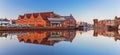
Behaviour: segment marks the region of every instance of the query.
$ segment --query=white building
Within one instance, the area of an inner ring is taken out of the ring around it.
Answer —
[[[11,24],[10,20],[9,20],[5,18],[6,19],[0,18],[0,26],[5,26],[9,24]]]

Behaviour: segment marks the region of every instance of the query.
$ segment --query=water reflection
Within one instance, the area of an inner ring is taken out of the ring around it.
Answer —
[[[0,34],[0,43],[1,45],[0,50],[1,48],[0,52],[0,54],[2,50],[3,51],[1,55],[6,55],[4,54],[8,53],[8,55],[17,55],[18,53],[22,55],[24,55],[25,52],[27,54],[25,55],[30,55],[31,53],[47,55],[75,55],[73,54],[78,55],[78,54],[85,55],[96,55],[96,53],[106,53],[106,51],[108,51],[106,55],[117,51],[115,50],[117,49],[119,53],[119,49],[118,48],[120,44],[119,42],[114,42],[118,40],[120,40],[120,35],[118,31],[114,31],[100,30],[95,29],[94,31],[92,30],[87,31],[81,30],[56,30],[44,31],[40,31],[18,32],[19,31],[15,32],[16,31],[12,32],[5,32],[1,31]],[[111,37],[115,39],[115,41],[110,40],[109,38],[102,38],[105,37]],[[107,50],[108,48],[109,50],[109,51]],[[94,36],[95,38],[92,37]],[[101,36],[103,37],[100,37]],[[16,51],[17,50],[19,51]],[[50,54],[47,54],[48,53]],[[88,53],[90,54],[87,54]]]
[[[29,32],[25,34],[17,34],[17,37],[20,43],[21,42],[27,43],[36,44],[47,45],[52,46],[56,43],[63,41],[67,41],[72,42],[72,41],[74,38],[76,34],[76,31],[74,30],[67,30],[63,31],[41,31],[33,32]]]
[[[100,35],[100,36],[109,37],[113,37],[115,41],[120,40],[120,35],[118,31],[120,30],[117,31],[113,30],[112,31],[104,30],[100,29],[102,30],[94,29],[94,33],[93,36],[97,36],[96,37]]]
[[[12,31],[0,31],[0,37],[5,37],[6,39],[8,35],[13,35],[11,36],[21,34],[26,34],[28,32],[24,32]]]
[[[48,31],[32,31],[26,32],[28,31],[24,32],[17,32],[13,31],[15,32],[11,31],[7,32],[9,31],[5,32],[7,31],[0,31],[0,37],[2,38],[3,37],[8,38],[6,37],[11,36],[11,40],[14,34],[15,35],[17,36],[17,41],[18,39],[19,43],[24,42],[25,43],[36,44],[45,45],[52,46],[57,43],[62,42],[60,41],[72,42],[76,35],[77,34],[83,35],[81,34],[86,33],[88,32],[85,30],[52,30]],[[101,30],[97,29],[94,29],[93,34],[94,37],[104,36],[105,37],[113,37],[115,41],[120,40],[120,35],[118,31],[111,31],[103,30],[99,29]]]

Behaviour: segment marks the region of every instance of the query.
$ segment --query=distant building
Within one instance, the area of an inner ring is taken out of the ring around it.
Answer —
[[[115,21],[113,20],[106,20],[105,22],[107,26],[115,26]]]
[[[94,19],[93,18],[94,26],[98,26],[98,19]]]
[[[11,20],[12,25],[13,24],[16,24],[16,20]]]
[[[18,19],[16,20],[16,24],[27,24],[39,27],[76,27],[76,21],[72,15],[68,16],[61,16],[56,14],[52,12],[43,12],[39,13],[31,13],[29,14],[19,15]]]
[[[120,17],[115,16],[115,20],[114,18],[115,22],[115,24],[118,25],[120,25]]]
[[[107,20],[101,20],[96,23],[97,22],[94,22],[96,26],[102,27],[111,26],[115,26],[115,20],[111,20],[109,19]]]
[[[80,23],[78,27],[79,30],[81,31],[85,31],[85,32],[89,30],[93,29],[93,25],[86,22],[78,22]]]
[[[2,17],[0,20],[0,26],[5,26],[9,24],[11,24],[10,20],[9,20],[6,18],[3,19]]]

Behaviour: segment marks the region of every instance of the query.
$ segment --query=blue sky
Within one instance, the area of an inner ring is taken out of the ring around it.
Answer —
[[[120,16],[120,5],[119,7],[120,3],[119,4],[120,0],[0,0],[0,17],[2,18],[7,17],[5,18],[17,19],[18,15],[23,15],[24,13],[28,13],[43,12],[53,11],[54,12],[61,15],[68,15],[73,14],[74,18],[78,21],[84,21],[90,23],[92,23],[92,19],[97,18],[101,20],[104,19],[114,19],[114,16]]]

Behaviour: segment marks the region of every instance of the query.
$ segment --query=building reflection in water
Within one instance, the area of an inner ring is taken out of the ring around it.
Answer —
[[[115,41],[120,40],[120,35],[118,31],[120,30],[117,31],[113,30],[115,31],[110,31],[104,30],[100,29],[102,30],[94,29],[94,34],[92,35],[97,37],[98,35],[106,37],[113,37]]]
[[[20,43],[21,42],[23,41],[25,43],[37,44],[46,45],[52,46],[56,43],[63,41],[67,41],[72,42],[72,41],[74,38],[76,34],[76,31],[74,30],[66,30],[62,31],[40,31],[34,32],[30,32],[26,34],[18,34],[17,37]]]
[[[12,31],[0,31],[0,36],[1,38],[4,37],[9,39],[10,38],[11,41],[14,37],[15,39],[14,34],[15,36],[21,34],[26,34],[28,32],[24,32]],[[8,37],[9,35],[9,38]]]
[[[5,37],[6,39],[8,34],[3,32],[2,32],[0,32],[0,37]]]
[[[87,32],[83,31],[78,30],[80,31],[72,30],[60,30],[54,31],[56,30],[53,30],[49,31],[38,31],[24,32],[8,32],[4,31],[6,32],[1,31],[0,33],[0,37],[3,37],[7,38],[9,36],[13,37],[9,39],[15,38],[15,37],[17,34],[17,40],[20,42],[28,43],[35,44],[45,45],[52,46],[57,43],[62,42],[60,41],[65,41],[72,42],[75,37],[76,33],[78,34],[78,32],[81,36],[82,33],[86,33]],[[115,41],[120,40],[120,35],[118,31],[110,31],[99,29],[101,30],[95,29],[94,30],[93,36],[97,37],[102,36],[106,37],[110,37],[114,38]],[[13,36],[14,34],[15,36]]]

